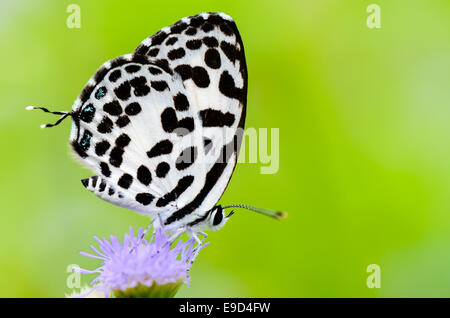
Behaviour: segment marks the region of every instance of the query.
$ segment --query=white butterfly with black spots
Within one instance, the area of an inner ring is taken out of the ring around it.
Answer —
[[[81,181],[86,188],[102,199],[116,205],[137,211],[152,218],[153,225],[178,234],[187,232],[196,237],[204,229],[216,230],[223,226],[231,214],[225,216],[224,207],[216,205],[228,184],[236,164],[241,143],[246,113],[247,85],[247,70],[243,44],[237,28],[232,18],[223,13],[205,13],[184,18],[169,27],[164,28],[142,42],[133,53],[118,57],[103,64],[89,81],[75,102],[70,113],[52,112],[62,116],[58,122],[47,127],[56,125],[69,115],[73,120],[70,141],[76,156],[97,174]],[[228,207],[244,207],[275,217],[281,217],[282,213],[240,205]]]

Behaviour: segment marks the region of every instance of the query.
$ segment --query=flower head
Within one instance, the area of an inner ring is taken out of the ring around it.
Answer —
[[[81,269],[80,273],[98,273],[98,275],[91,283],[99,291],[108,296],[123,297],[173,297],[183,283],[189,284],[189,270],[193,261],[200,250],[208,244],[194,246],[196,240],[190,239],[184,243],[180,240],[173,248],[170,240],[170,236],[159,229],[155,231],[149,241],[143,238],[143,229],[139,228],[137,238],[134,234],[131,226],[129,232],[124,237],[123,243],[120,243],[116,236],[111,235],[110,240],[93,237],[100,244],[100,251],[91,245],[95,255],[83,252],[80,253],[85,256],[102,260],[103,264],[98,268],[92,271]]]

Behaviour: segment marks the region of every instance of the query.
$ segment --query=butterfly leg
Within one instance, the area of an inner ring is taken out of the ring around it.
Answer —
[[[185,231],[185,229],[183,228],[176,230],[174,234],[170,236],[161,248],[163,248],[167,246],[168,245],[170,246],[173,242],[179,238]],[[164,234],[165,236],[165,233]]]
[[[205,238],[209,237],[207,236],[209,235],[204,232],[200,232],[202,231],[199,232],[197,233],[201,235]]]
[[[160,214],[158,212],[157,216],[159,224],[159,226],[161,229],[163,233],[165,233],[163,220],[162,219]]]
[[[176,231],[175,232],[169,239],[170,243],[172,243],[176,240],[183,234],[186,232],[185,228],[181,228]]]
[[[191,264],[192,264],[198,255],[200,250],[201,250],[201,245],[202,247],[204,240],[205,242],[206,237],[203,238],[203,240],[200,240],[197,234],[191,230],[188,230],[188,233],[195,239],[198,244],[194,253],[191,260]],[[204,234],[203,232],[202,236]]]
[[[202,243],[202,242],[199,238],[197,234],[198,233],[196,233],[189,229],[187,232],[188,232],[190,236],[192,236],[199,245],[203,244]]]
[[[154,222],[154,218],[147,227],[143,232],[143,233],[140,238],[141,241],[147,234]]]
[[[148,232],[153,224],[155,219],[153,219],[138,239],[137,243],[136,244],[130,251],[130,253],[134,251],[141,243],[145,236]]]

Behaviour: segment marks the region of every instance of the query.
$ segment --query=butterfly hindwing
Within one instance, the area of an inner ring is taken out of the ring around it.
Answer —
[[[174,81],[170,73],[142,56],[127,55],[110,61],[103,66],[107,71],[99,70],[105,76],[92,87],[91,93],[77,110],[79,120],[74,122],[72,133],[72,145],[76,152],[89,167],[126,194],[123,205],[148,214],[158,213],[174,209],[172,200],[158,201],[177,186],[180,175],[177,171],[172,158],[185,145],[189,144],[188,134],[194,132],[195,120],[186,112],[182,114],[175,113],[172,94],[178,94],[183,88],[179,81]],[[201,174],[197,178],[198,187],[202,183]],[[194,187],[191,187],[186,195],[193,195]],[[177,129],[179,125],[184,125],[183,129]],[[183,130],[183,134],[174,132]],[[140,204],[136,207],[136,201]]]
[[[247,74],[242,42],[234,22],[225,14],[207,13],[183,19],[144,40],[134,53],[117,58],[104,64],[91,79],[75,103],[72,111],[74,120],[71,135],[71,144],[78,157],[99,175],[82,182],[88,189],[103,199],[115,204],[154,216],[158,214],[167,226],[179,227],[199,223],[219,200],[228,183],[235,166],[240,143],[239,129],[244,127],[247,86]],[[112,197],[105,194],[106,188],[114,190]],[[97,178],[98,185],[92,188],[93,178]],[[101,181],[105,186],[105,190],[99,192]]]
[[[100,198],[108,202],[118,206],[129,208],[133,208],[133,200],[127,196],[128,193],[121,191],[118,186],[110,183],[107,179],[100,176],[92,176],[92,177],[80,180],[84,187],[88,190],[92,192]],[[138,207],[138,205],[134,203],[134,208]]]

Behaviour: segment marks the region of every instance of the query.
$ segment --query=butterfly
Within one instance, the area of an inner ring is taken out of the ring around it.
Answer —
[[[282,218],[285,213],[243,205],[222,206],[217,204],[229,182],[236,165],[245,124],[248,77],[243,43],[233,18],[223,13],[204,13],[184,18],[147,38],[130,54],[123,55],[104,63],[89,81],[75,102],[70,112],[52,112],[45,108],[30,106],[26,109],[38,109],[61,116],[57,122],[42,127],[54,127],[68,117],[72,118],[70,143],[77,158],[95,172],[94,176],[82,180],[83,186],[100,198],[115,205],[133,210],[151,217],[153,225],[178,234],[188,232],[198,240],[197,234],[205,235],[203,229],[216,230],[222,227],[233,213],[225,214],[225,209],[236,207],[249,209],[276,218]]]

